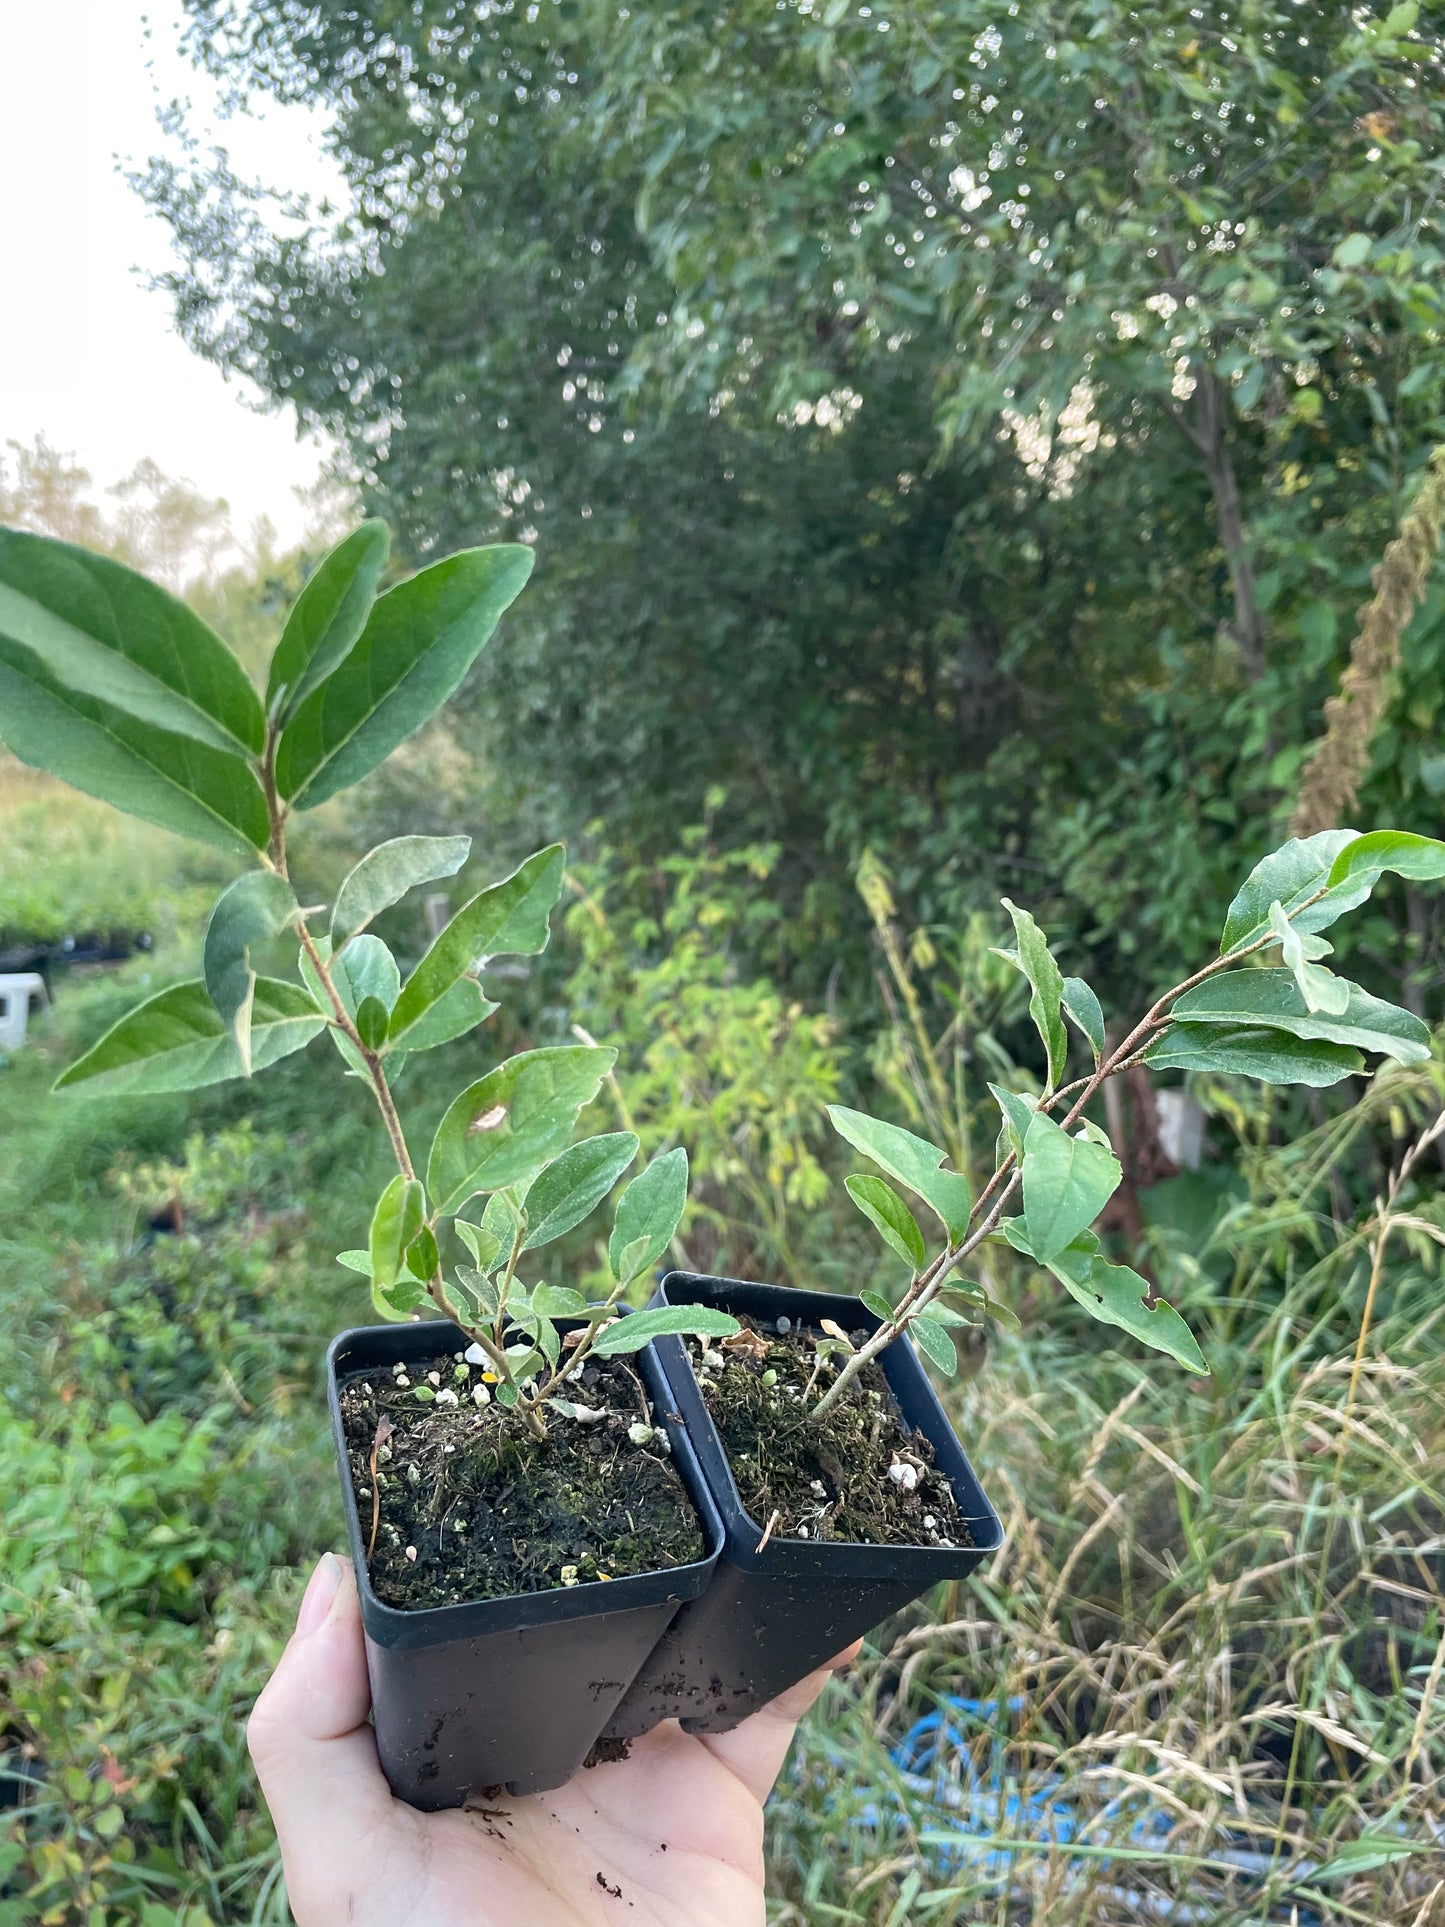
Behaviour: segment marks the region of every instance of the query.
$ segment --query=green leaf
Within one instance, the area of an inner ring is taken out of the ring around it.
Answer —
[[[355,1017],[356,1028],[363,1044],[368,1050],[380,1050],[386,1041],[389,1016],[387,1005],[375,996],[366,996],[358,1005]]]
[[[373,1279],[371,1287],[371,1298],[373,1307],[380,1317],[391,1322],[410,1322],[411,1315],[421,1303],[426,1295],[421,1285],[414,1280],[402,1277],[390,1288],[381,1288]],[[416,1387],[412,1396],[419,1398],[426,1393],[425,1403],[435,1396],[430,1386]]]
[[[528,1233],[524,1249],[531,1249],[557,1239],[575,1227],[607,1196],[636,1155],[640,1144],[634,1135],[624,1132],[598,1136],[573,1145],[539,1174],[525,1195],[524,1206],[528,1220]]]
[[[492,1231],[459,1218],[454,1221],[454,1228],[462,1241],[470,1251],[476,1264],[483,1273],[489,1271],[502,1254],[503,1248],[502,1240]]]
[[[1277,899],[1302,935],[1317,932],[1366,900],[1374,880],[1361,885],[1348,880],[1311,904],[1310,900],[1328,888],[1331,870],[1341,852],[1359,837],[1353,830],[1332,830],[1288,842],[1257,864],[1229,907],[1219,954],[1229,954],[1268,935],[1271,904]]]
[[[870,1289],[862,1291],[859,1295],[861,1303],[877,1317],[884,1324],[892,1323],[894,1315],[894,1308],[883,1294]]]
[[[463,907],[439,935],[407,981],[392,1015],[392,1042],[405,1043],[407,1031],[429,1011],[461,977],[479,972],[489,957],[504,954],[536,954],[545,949],[549,936],[549,915],[561,891],[565,862],[565,846],[556,843],[528,858],[510,877],[480,893]]]
[[[299,808],[310,809],[366,776],[449,699],[532,571],[534,553],[523,545],[498,545],[460,552],[424,570],[378,598],[357,642],[329,676],[307,695],[281,733],[276,760],[278,793]]]
[[[1353,270],[1363,265],[1369,257],[1372,243],[1370,235],[1360,232],[1353,232],[1344,237],[1335,245],[1332,258],[1334,266],[1342,270]]]
[[[1271,929],[1278,939],[1284,963],[1292,975],[1309,1011],[1336,1016],[1343,1016],[1349,1005],[1350,985],[1309,957],[1308,946],[1319,944],[1324,940],[1301,935],[1285,916],[1282,906],[1277,899],[1271,908]]]
[[[1160,1298],[1151,1310],[1144,1302],[1150,1290],[1145,1279],[1128,1267],[1111,1264],[1103,1257],[1098,1238],[1087,1230],[1047,1263],[1047,1267],[1094,1318],[1127,1331],[1152,1348],[1174,1358],[1191,1371],[1207,1376],[1209,1368],[1191,1331],[1173,1307]],[[1033,1255],[1027,1234],[1018,1219],[1006,1219],[999,1225],[1010,1243],[1027,1255]]]
[[[989,1082],[988,1088],[998,1105],[1002,1116],[1002,1135],[1007,1139],[1008,1147],[1018,1159],[1022,1159],[1024,1139],[1037,1107],[1037,1100]]]
[[[54,683],[158,731],[175,734],[220,752],[260,754],[265,732],[262,706],[241,665],[219,637],[182,601],[134,570],[118,562],[46,536],[0,528],[0,640],[9,656],[24,652]]]
[[[1290,970],[1281,968],[1244,969],[1222,973],[1189,991],[1175,1003],[1173,1015],[1190,1024],[1265,1025],[1302,1039],[1326,1041],[1385,1054],[1406,1065],[1427,1060],[1430,1053],[1428,1028],[1410,1012],[1370,995],[1358,986],[1347,982],[1348,1001],[1341,1015],[1310,1010]]]
[[[1364,1058],[1354,1049],[1334,1043],[1300,1039],[1286,1032],[1262,1027],[1176,1023],[1145,1053],[1145,1061],[1153,1068],[1246,1076],[1277,1085],[1298,1084],[1318,1088],[1328,1087],[1364,1070]]]
[[[251,1075],[250,1031],[253,990],[257,978],[250,962],[250,946],[276,936],[299,917],[299,909],[288,881],[273,872],[255,871],[236,879],[219,898],[208,921],[203,948],[203,969],[208,994],[234,1039],[243,1073]]]
[[[385,841],[362,858],[342,883],[333,908],[330,937],[337,952],[382,911],[399,901],[414,887],[455,874],[467,860],[472,842],[467,836],[444,837],[406,836]]]
[[[362,1003],[369,998],[379,1001],[389,1014],[400,991],[400,973],[394,956],[382,940],[372,935],[353,938],[342,955],[331,958],[331,974],[346,1007],[352,1016],[356,1016]]]
[[[118,707],[64,686],[45,671],[37,658],[0,636],[0,737],[21,761],[53,774],[90,795],[163,828],[251,860],[268,843],[269,828],[265,798],[256,774],[241,757],[139,720]]]
[[[626,1284],[664,1255],[681,1221],[687,1202],[689,1166],[686,1149],[679,1146],[655,1159],[620,1193],[609,1245],[609,1261],[615,1278]]]
[[[198,980],[165,989],[120,1020],[96,1045],[63,1073],[54,1086],[57,1091],[85,1083],[111,1096],[155,1095],[194,1089],[244,1075],[234,1041],[208,997],[204,984]],[[300,1049],[325,1028],[326,1021],[304,990],[284,981],[259,978],[254,986],[251,1028],[252,1070],[260,1070]]]
[[[394,1050],[397,1057],[438,1047],[469,1033],[493,1014],[500,1007],[485,995],[475,979],[463,978],[451,987],[427,1012],[422,1018],[407,1030],[399,1047],[388,1037],[388,1050]]]
[[[921,1231],[907,1205],[884,1179],[864,1175],[853,1175],[846,1179],[845,1186],[855,1205],[875,1226],[886,1243],[916,1272],[922,1269],[926,1261],[926,1248]]]
[[[1382,874],[1389,871],[1411,880],[1430,881],[1445,877],[1445,842],[1408,832],[1380,831],[1356,837],[1341,850],[1330,868],[1328,882],[1331,890],[1368,883],[1371,890]]]
[[[613,1356],[637,1351],[657,1337],[671,1335],[726,1337],[734,1335],[740,1328],[737,1320],[730,1315],[709,1307],[687,1305],[662,1307],[625,1316],[601,1331],[594,1342],[593,1350],[597,1356]]]
[[[1065,1013],[1075,1024],[1090,1045],[1096,1064],[1100,1061],[1104,1050],[1106,1038],[1104,1017],[1099,1000],[1089,985],[1080,978],[1068,976],[1062,979],[1062,1006]]]
[[[369,1237],[370,1266],[374,1287],[381,1292],[390,1289],[401,1271],[405,1252],[421,1229],[425,1213],[425,1193],[419,1181],[398,1174],[383,1191],[374,1210]]]
[[[604,1076],[616,1060],[616,1050],[578,1046],[537,1049],[511,1058],[462,1093],[443,1116],[431,1147],[427,1183],[438,1216],[452,1216],[474,1193],[528,1183],[541,1168],[565,1148],[580,1109],[594,1099]]]
[[[266,713],[285,722],[314,688],[337,668],[360,636],[370,614],[389,553],[390,535],[385,522],[369,519],[325,555],[300,592],[290,612],[270,665],[266,696]]]
[[[371,1272],[370,1252],[359,1250],[348,1250],[337,1254],[336,1261],[348,1269],[361,1273],[369,1277]]]
[[[958,1369],[957,1351],[946,1327],[931,1315],[924,1314],[914,1318],[908,1328],[910,1333],[939,1370],[949,1377],[956,1376]]]
[[[1037,1112],[1030,1122],[1024,1143],[1023,1174],[1023,1205],[1030,1246],[1037,1260],[1047,1264],[1096,1218],[1121,1181],[1121,1166],[1111,1151],[1084,1138],[1072,1136],[1047,1116]]]
[[[496,1238],[502,1255],[509,1255],[522,1222],[514,1191],[507,1189],[495,1191],[488,1199],[483,1213],[482,1232]]]
[[[957,1173],[939,1169],[946,1154],[940,1148],[902,1128],[842,1106],[830,1105],[827,1112],[835,1130],[848,1142],[881,1167],[892,1178],[921,1196],[943,1223],[951,1241],[958,1241],[967,1231],[973,1200],[967,1178]]]
[[[1013,922],[1016,934],[1017,950],[998,952],[1024,974],[1032,989],[1029,1007],[1030,1015],[1045,1047],[1048,1061],[1048,1086],[1051,1090],[1062,1076],[1067,1058],[1067,1031],[1061,1014],[1063,979],[1042,932],[1032,916],[1005,898],[1001,900]]]
[[[537,1286],[532,1295],[533,1308],[538,1314],[551,1318],[585,1317],[589,1309],[586,1299],[574,1289],[542,1283]]]
[[[439,1268],[440,1256],[436,1238],[430,1228],[424,1225],[405,1250],[405,1267],[415,1279],[429,1283]]]

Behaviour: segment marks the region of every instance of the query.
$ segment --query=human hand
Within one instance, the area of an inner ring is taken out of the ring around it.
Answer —
[[[558,1791],[499,1801],[486,1811],[419,1812],[394,1798],[381,1771],[368,1718],[369,1690],[358,1596],[350,1562],[327,1553],[309,1582],[294,1634],[250,1717],[248,1743],[280,1842],[290,1904],[299,1927],[763,1927],[763,1806],[802,1716],[823,1688],[830,1671],[815,1673],[728,1734],[690,1736],[670,1721],[634,1743],[628,1760],[587,1769]]]

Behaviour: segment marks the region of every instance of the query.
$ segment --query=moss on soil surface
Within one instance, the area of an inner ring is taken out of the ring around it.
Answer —
[[[707,1407],[715,1422],[746,1509],[765,1528],[776,1510],[777,1536],[884,1545],[967,1545],[972,1542],[949,1481],[935,1466],[929,1440],[905,1426],[877,1363],[869,1364],[821,1424],[807,1421],[806,1406],[834,1379],[841,1363],[827,1361],[811,1393],[806,1392],[817,1362],[816,1331],[791,1325],[786,1334],[744,1318],[741,1334],[706,1348],[694,1339],[687,1342]],[[860,1330],[849,1336],[859,1344],[869,1335]]]
[[[395,1428],[377,1451],[380,1523],[368,1572],[377,1595],[386,1605],[411,1610],[551,1589],[573,1579],[585,1584],[681,1565],[704,1556],[704,1540],[695,1510],[665,1449],[632,1444],[627,1429],[650,1415],[639,1378],[620,1360],[591,1363],[568,1395],[610,1416],[592,1425],[553,1414],[545,1445],[534,1439],[521,1419],[492,1402],[479,1409],[472,1395],[482,1375],[450,1353],[407,1367],[403,1386],[390,1369],[355,1374],[342,1385],[340,1397],[350,1468],[364,1540],[369,1536],[373,1511],[370,1461],[383,1418]],[[418,1388],[457,1392],[458,1404],[419,1401]]]

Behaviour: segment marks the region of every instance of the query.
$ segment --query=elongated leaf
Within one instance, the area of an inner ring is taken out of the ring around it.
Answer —
[[[1075,1024],[1089,1044],[1097,1064],[1102,1056],[1106,1042],[1105,1021],[1099,1000],[1091,988],[1083,979],[1067,976],[1062,979],[1062,1006],[1065,1013]]]
[[[592,1348],[598,1356],[613,1356],[637,1351],[657,1337],[668,1335],[686,1335],[721,1338],[733,1336],[740,1328],[737,1318],[709,1307],[684,1305],[661,1307],[636,1313],[622,1318],[599,1333]]]
[[[371,1272],[370,1251],[348,1250],[337,1254],[336,1261],[345,1267],[369,1277]]]
[[[529,1220],[525,1250],[551,1242],[575,1227],[607,1196],[636,1155],[640,1144],[633,1134],[624,1132],[598,1136],[573,1145],[539,1174],[525,1195],[524,1206]]]
[[[254,770],[239,756],[194,739],[157,728],[96,697],[67,688],[48,673],[36,656],[0,635],[0,736],[17,757],[120,809],[167,829],[251,860],[269,841],[265,796]]]
[[[372,772],[399,744],[423,725],[451,696],[532,571],[534,553],[524,545],[500,545],[457,553],[380,596],[356,644],[328,677],[305,698],[282,732],[275,764],[279,793],[300,808],[312,808]]]
[[[476,979],[464,977],[456,983],[414,1024],[407,1028],[399,1048],[388,1034],[388,1053],[399,1059],[408,1054],[436,1048],[469,1033],[493,1014],[500,1006],[486,997]]]
[[[1174,1308],[1160,1298],[1151,1310],[1145,1303],[1149,1288],[1146,1281],[1129,1267],[1111,1264],[1103,1257],[1097,1236],[1085,1231],[1064,1251],[1056,1255],[1046,1266],[1094,1318],[1127,1331],[1153,1349],[1172,1357],[1192,1372],[1208,1376],[1209,1367],[1190,1329]],[[1027,1235],[1019,1219],[1006,1219],[999,1227],[1014,1247],[1032,1256]]]
[[[1417,881],[1437,880],[1445,876],[1445,842],[1413,833],[1386,830],[1355,837],[1339,852],[1330,868],[1328,882],[1331,890],[1368,884],[1371,889],[1386,871]]]
[[[909,1208],[885,1180],[865,1175],[852,1175],[845,1180],[845,1187],[856,1206],[875,1226],[886,1243],[916,1272],[922,1269],[926,1261],[926,1248],[921,1231]]]
[[[384,1045],[387,1033],[388,1013],[386,1006],[378,997],[366,996],[358,1004],[355,1019],[357,1031],[362,1043],[368,1050],[377,1051]]]
[[[1031,915],[1005,898],[1001,901],[1014,923],[1017,947],[1015,952],[999,951],[1024,974],[1032,989],[1029,1012],[1047,1052],[1049,1089],[1053,1088],[1062,1076],[1067,1058],[1068,1039],[1062,1014],[1063,978],[1042,931]]]
[[[971,1190],[966,1176],[940,1169],[945,1155],[942,1149],[906,1130],[844,1106],[828,1106],[830,1121],[841,1136],[882,1168],[889,1176],[921,1196],[945,1226],[951,1240],[956,1241],[966,1233],[972,1206]]]
[[[406,1035],[459,979],[480,969],[488,957],[504,954],[535,954],[544,950],[549,938],[549,915],[561,891],[565,862],[565,847],[557,843],[529,857],[512,875],[473,898],[439,934],[406,983],[393,1013],[392,1042],[405,1044]]]
[[[1302,934],[1317,932],[1366,900],[1375,879],[1361,882],[1346,879],[1337,889],[1329,888],[1331,869],[1344,849],[1359,836],[1352,830],[1334,830],[1287,842],[1256,866],[1229,907],[1219,953],[1224,956],[1269,934],[1270,905],[1277,900]],[[1317,902],[1308,901],[1327,889]]]
[[[400,972],[395,959],[387,945],[379,938],[369,934],[353,939],[339,956],[333,956],[331,962],[332,975],[348,1011],[354,1016],[361,1002],[368,998],[377,999],[389,1011],[395,1004],[400,988]]]
[[[1147,1051],[1145,1061],[1153,1068],[1249,1076],[1269,1084],[1327,1087],[1364,1070],[1364,1059],[1356,1049],[1330,1042],[1300,1039],[1284,1031],[1258,1026],[1233,1026],[1211,1023],[1176,1023]]]
[[[299,917],[299,909],[288,881],[273,872],[255,871],[240,877],[223,892],[209,918],[204,941],[203,968],[208,994],[234,1039],[244,1075],[251,1074],[251,1009],[256,975],[249,962],[251,945],[276,936]]]
[[[223,752],[260,753],[265,738],[262,707],[240,664],[219,637],[191,609],[160,586],[121,563],[46,536],[0,528],[0,639],[29,653],[48,677],[78,695],[90,697],[141,723]]]
[[[452,1216],[474,1193],[525,1184],[565,1148],[580,1109],[594,1099],[602,1080],[615,1061],[616,1050],[578,1046],[538,1049],[513,1057],[463,1092],[446,1112],[436,1132],[429,1160],[427,1188],[438,1216]]]
[[[435,1235],[428,1226],[423,1225],[421,1229],[407,1246],[404,1261],[405,1270],[415,1279],[429,1283],[438,1271],[440,1263],[440,1254]]]
[[[1350,985],[1312,958],[1306,947],[1324,940],[1301,934],[1289,921],[1277,899],[1271,907],[1270,923],[1272,932],[1278,939],[1284,964],[1291,974],[1309,1011],[1334,1016],[1344,1016],[1349,1004]]]
[[[957,1376],[958,1358],[953,1341],[943,1324],[930,1309],[930,1313],[917,1316],[909,1327],[909,1333],[939,1370],[949,1377]]]
[[[457,1234],[467,1246],[476,1264],[483,1274],[490,1270],[503,1254],[501,1239],[492,1231],[457,1218],[453,1223]]]
[[[1303,1039],[1320,1040],[1387,1054],[1405,1065],[1423,1061],[1429,1056],[1429,1032],[1420,1019],[1404,1009],[1374,997],[1356,985],[1347,983],[1348,1002],[1341,1016],[1310,1010],[1290,970],[1281,968],[1245,969],[1223,972],[1182,996],[1174,1006],[1174,1015],[1189,1024],[1216,1023],[1230,1026],[1263,1024]]]
[[[383,1191],[374,1210],[369,1237],[370,1268],[374,1286],[380,1291],[388,1290],[395,1282],[401,1270],[404,1254],[421,1229],[425,1211],[425,1195],[421,1183],[398,1174]]]
[[[56,1091],[84,1084],[109,1096],[150,1095],[193,1089],[243,1075],[235,1044],[201,982],[197,980],[162,991],[122,1019],[56,1081]],[[300,1049],[325,1027],[325,1020],[303,988],[278,980],[259,978],[254,987],[251,1034],[253,1070],[259,1070]]]
[[[859,1294],[861,1303],[869,1310],[884,1324],[890,1323],[894,1315],[894,1308],[882,1294],[869,1288]]]
[[[665,1253],[680,1224],[687,1203],[689,1166],[686,1149],[677,1147],[652,1161],[620,1194],[609,1244],[609,1260],[615,1277],[625,1284],[643,1272]]]
[[[1048,1263],[1096,1218],[1121,1181],[1121,1166],[1111,1151],[1084,1138],[1071,1136],[1049,1117],[1037,1112],[1030,1122],[1024,1142],[1023,1175],[1024,1217],[1031,1249],[1039,1262]]]
[[[266,712],[283,721],[292,715],[306,695],[339,665],[361,634],[373,606],[390,547],[390,533],[383,521],[371,520],[363,523],[325,556],[302,589],[291,610],[271,661],[266,694]]]
[[[1037,1100],[1009,1090],[991,1082],[987,1087],[998,1105],[1002,1116],[1001,1142],[1007,1140],[1007,1148],[1022,1159],[1024,1139],[1037,1107]]]
[[[466,862],[472,843],[467,836],[445,837],[404,836],[384,842],[361,859],[342,884],[334,904],[331,925],[331,940],[338,951],[379,913],[394,904],[418,885],[452,875]]]

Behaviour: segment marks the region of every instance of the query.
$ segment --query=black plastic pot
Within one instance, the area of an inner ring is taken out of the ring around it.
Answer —
[[[613,1711],[682,1604],[704,1591],[723,1543],[720,1518],[659,1366],[647,1349],[636,1360],[659,1423],[665,1423],[674,1461],[699,1515],[708,1554],[696,1563],[613,1580],[417,1611],[389,1608],[373,1592],[366,1570],[365,1542],[348,1463],[338,1395],[340,1384],[359,1374],[388,1372],[393,1364],[463,1350],[469,1342],[459,1328],[443,1320],[355,1329],[338,1335],[327,1353],[328,1385],[351,1552],[358,1580],[379,1757],[394,1794],[424,1811],[460,1806],[471,1792],[503,1786],[514,1796],[559,1787],[582,1765]]]
[[[898,1340],[880,1355],[879,1363],[905,1422],[929,1440],[937,1467],[949,1478],[973,1543],[966,1547],[888,1546],[773,1538],[759,1551],[764,1527],[745,1510],[681,1338],[664,1337],[653,1343],[723,1519],[726,1544],[707,1590],[678,1615],[608,1725],[606,1737],[632,1740],[671,1716],[695,1732],[725,1731],[825,1663],[856,1638],[939,1582],[962,1579],[999,1549],[1004,1534],[909,1340]],[[661,1282],[654,1304],[705,1304],[770,1325],[782,1317],[807,1327],[829,1317],[848,1331],[877,1330],[879,1322],[856,1298],[673,1272]]]

